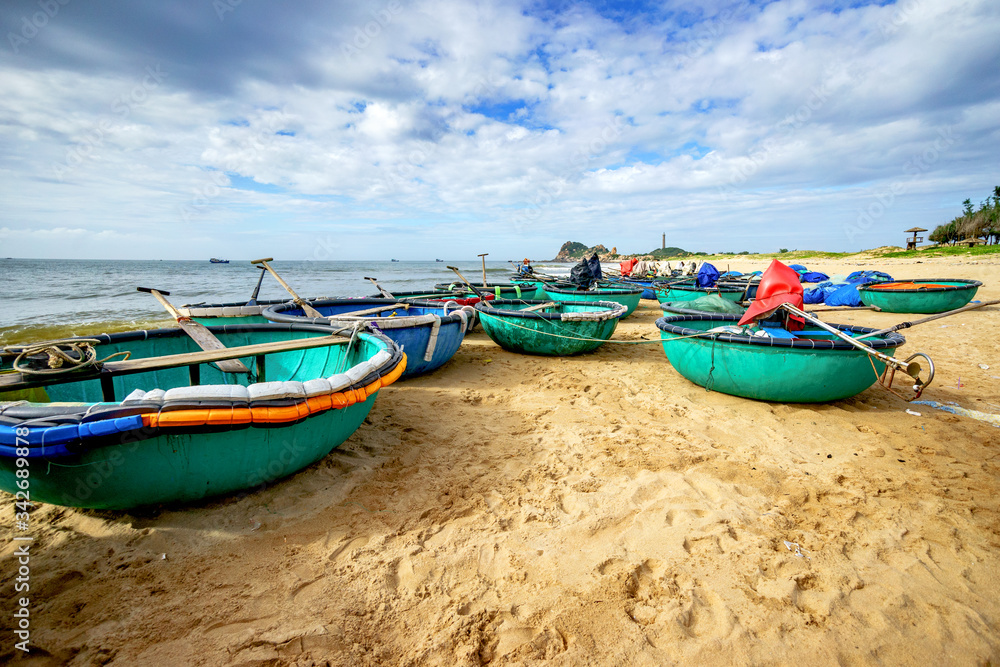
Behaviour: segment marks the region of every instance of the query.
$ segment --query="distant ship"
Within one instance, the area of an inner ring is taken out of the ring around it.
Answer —
[[[442,262],[445,260],[439,259],[435,259],[435,262]]]
[[[392,259],[389,261],[394,262],[398,262],[400,261],[396,259]]]
[[[230,260],[224,259],[214,258],[210,258],[210,263],[219,264],[228,264]]]

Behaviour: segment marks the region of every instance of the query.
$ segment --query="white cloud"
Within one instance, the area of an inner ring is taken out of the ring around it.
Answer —
[[[788,0],[757,7],[744,4],[667,5],[660,16],[610,18],[580,4],[554,14],[503,3],[425,1],[331,13],[320,5],[290,9],[256,53],[248,54],[243,38],[270,20],[247,4],[222,21],[178,8],[174,36],[153,35],[145,53],[132,42],[99,42],[97,24],[66,14],[45,39],[62,39],[63,51],[45,51],[40,37],[35,52],[0,65],[0,141],[2,145],[4,255],[33,254],[31,229],[79,228],[104,237],[104,255],[130,257],[135,245],[120,236],[140,226],[148,238],[197,236],[232,247],[234,256],[253,246],[248,235],[331,228],[358,230],[342,250],[351,257],[370,249],[405,258],[406,249],[446,241],[459,252],[482,252],[481,241],[455,232],[453,219],[516,256],[550,254],[553,240],[575,238],[641,251],[656,243],[662,227],[674,231],[677,244],[695,249],[726,240],[716,229],[738,219],[741,233],[768,235],[752,249],[813,243],[837,249],[897,241],[897,227],[943,223],[963,199],[985,196],[983,170],[1000,146],[995,120],[1000,106],[1000,76],[995,70],[1000,9],[986,0],[959,5],[931,0],[820,11],[804,1]],[[905,178],[909,189],[865,236],[850,241],[842,230],[880,189]],[[934,146],[943,131],[953,138],[914,179],[905,165]],[[364,238],[383,219],[401,225],[379,245]],[[85,244],[64,246],[70,257],[93,251]],[[77,66],[68,59],[75,49],[91,66]],[[182,244],[161,244],[178,256],[186,256]]]

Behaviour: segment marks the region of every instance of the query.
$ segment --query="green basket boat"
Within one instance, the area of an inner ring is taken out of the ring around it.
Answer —
[[[726,286],[722,285],[710,288],[703,288],[693,284],[673,284],[658,286],[656,290],[656,297],[659,303],[673,303],[685,301],[692,301],[710,294],[716,294],[722,298],[735,303],[743,299],[746,290],[741,287]]]
[[[544,312],[528,309],[546,305],[546,301],[497,300],[475,304],[484,330],[492,340],[505,349],[515,352],[551,356],[569,356],[594,350],[608,340],[614,332],[619,319],[625,314],[626,307],[620,303],[605,301],[586,303],[557,303],[546,308]]]
[[[865,285],[858,288],[861,301],[867,306],[874,306],[885,312],[902,313],[934,314],[956,309],[966,305],[972,300],[982,283],[974,280],[952,279],[916,279],[904,281],[898,281]]]
[[[487,283],[484,288],[481,283],[472,282],[473,286],[480,292],[492,294],[497,299],[511,299],[515,300],[528,299],[535,295],[537,288],[533,285],[524,287],[520,284],[510,283]],[[462,294],[470,296],[476,296],[476,292],[467,285],[460,282],[453,283],[441,283],[434,285],[434,290],[440,294]]]
[[[92,349],[100,357],[129,350],[130,359],[106,361],[100,371],[80,370],[59,377],[0,373],[0,391],[30,387],[33,393],[46,395],[52,403],[0,402],[0,488],[18,497],[66,506],[102,509],[124,509],[153,504],[190,501],[257,488],[298,471],[325,456],[355,432],[369,412],[379,389],[395,381],[405,368],[405,354],[382,334],[359,334],[354,340],[332,336],[328,327],[281,324],[243,324],[210,327],[210,331],[231,350],[203,352],[179,329],[127,332],[73,340],[93,340]],[[224,374],[213,365],[196,361],[211,354],[236,354],[252,373]],[[3,356],[3,366],[9,369],[13,358]],[[16,473],[29,469],[27,481]]]
[[[791,337],[777,337],[782,331],[773,328],[774,338],[730,333],[705,333],[717,327],[736,324],[741,316],[700,314],[663,317],[656,321],[665,353],[671,365],[688,380],[714,391],[753,399],[780,402],[823,403],[851,397],[874,385],[886,364],[817,327],[808,326]],[[870,347],[888,355],[905,343],[904,337],[895,332],[864,340]],[[846,325],[830,324],[836,328],[853,336],[872,333],[875,329]]]
[[[599,301],[606,301],[619,303],[627,307],[622,319],[626,318],[634,312],[639,304],[643,288],[639,287],[634,288],[622,287],[611,288],[599,287],[588,290],[579,290],[572,288],[560,288],[552,286],[546,286],[543,291],[542,299],[546,299],[569,303],[593,303]]]

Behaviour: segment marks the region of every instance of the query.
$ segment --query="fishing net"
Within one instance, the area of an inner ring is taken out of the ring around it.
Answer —
[[[734,302],[726,300],[715,294],[711,294],[689,301],[673,302],[669,302],[662,304],[665,306],[694,310],[702,312],[743,315],[745,309]]]

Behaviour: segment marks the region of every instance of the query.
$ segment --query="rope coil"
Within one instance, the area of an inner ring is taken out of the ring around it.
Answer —
[[[59,339],[28,346],[7,346],[3,348],[4,352],[17,355],[12,363],[12,369],[26,375],[55,375],[76,372],[93,366],[99,368],[104,362],[116,357],[121,357],[126,361],[132,353],[128,351],[117,352],[99,360],[94,346],[101,343],[96,339]],[[31,365],[31,358],[43,354],[47,355],[46,368],[37,367],[38,360],[34,360],[35,366]]]

